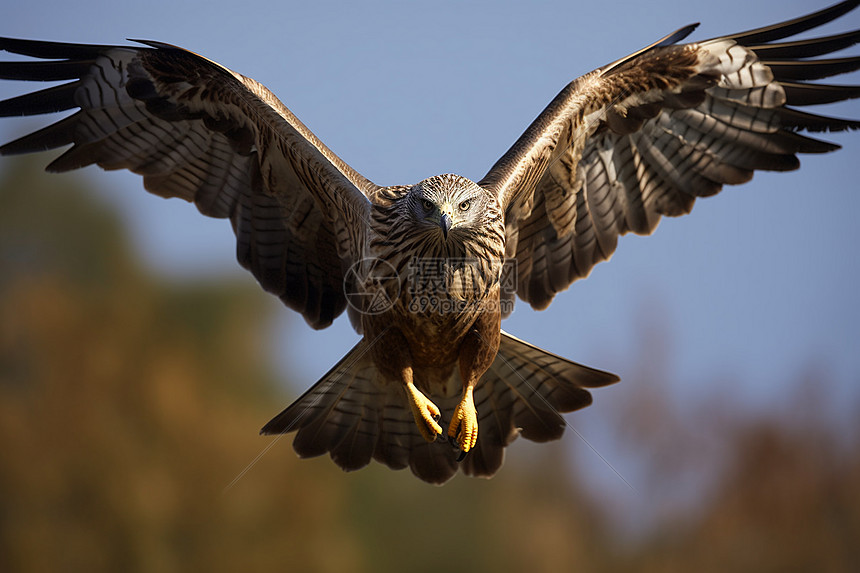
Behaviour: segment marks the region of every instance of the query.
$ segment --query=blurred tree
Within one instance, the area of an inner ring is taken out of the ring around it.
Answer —
[[[860,402],[844,405],[845,396],[827,392],[831,385],[825,367],[798,368],[798,379],[784,381],[782,394],[772,397],[768,410],[750,409],[729,392],[741,383],[716,377],[703,386],[695,403],[681,404],[673,395],[670,335],[663,320],[650,313],[647,321],[639,323],[642,348],[623,383],[627,386],[603,407],[604,422],[615,429],[625,457],[637,458],[634,482],[648,514],[647,524],[632,536],[619,535],[610,528],[603,531],[617,542],[605,542],[615,555],[604,561],[607,571],[749,571],[823,571],[841,572],[860,571],[860,430]],[[852,411],[848,418],[834,413]]]
[[[251,284],[166,284],[140,269],[114,214],[95,202],[79,182],[61,190],[71,179],[41,177],[27,161],[15,161],[0,185],[0,553],[0,571],[225,571],[275,569],[291,561],[321,570],[347,571],[351,551],[336,518],[341,502],[325,476],[308,468],[294,475],[297,460],[291,455],[269,456],[266,472],[252,473],[247,484],[222,495],[222,490],[265,444],[256,434],[275,398],[264,353],[265,313],[274,307]],[[339,542],[340,552],[330,552],[331,542]]]

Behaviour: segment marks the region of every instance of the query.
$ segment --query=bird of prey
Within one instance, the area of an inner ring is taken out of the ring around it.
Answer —
[[[631,55],[585,75],[567,85],[478,182],[453,174],[436,175],[415,184],[381,187],[363,177],[330,150],[261,84],[189,51],[154,41],[140,41],[141,46],[85,45],[1,38],[0,49],[34,59],[0,63],[0,78],[68,82],[0,102],[0,116],[32,115],[78,109],[71,116],[0,147],[1,154],[29,153],[72,145],[47,168],[58,173],[92,164],[139,173],[148,192],[192,201],[203,215],[229,219],[236,235],[238,260],[263,286],[320,330],[345,311],[363,339],[318,382],[261,429],[265,435],[295,432],[294,449],[303,457],[327,454],[344,470],[360,469],[374,459],[394,469],[409,467],[420,479],[441,485],[461,469],[467,475],[490,477],[501,467],[505,447],[519,435],[538,442],[560,438],[566,424],[561,414],[589,405],[591,389],[618,381],[617,376],[570,362],[501,331],[501,320],[511,312],[516,296],[538,310],[614,252],[620,234],[651,234],[661,217],[688,214],[696,198],[716,194],[724,184],[746,183],[756,170],[792,170],[799,166],[797,154],[829,152],[839,146],[798,133],[860,129],[860,121],[830,118],[796,108],[860,97],[860,87],[807,82],[860,69],[860,57],[823,57],[860,42],[860,30],[811,39],[786,39],[838,18],[860,3],[849,0],[792,21],[694,43],[680,43],[696,26],[688,26]]]

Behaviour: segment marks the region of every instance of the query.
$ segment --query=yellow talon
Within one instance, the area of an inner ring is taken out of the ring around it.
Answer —
[[[417,426],[422,436],[429,442],[434,442],[437,436],[442,433],[442,428],[436,421],[440,416],[440,411],[437,406],[422,394],[412,383],[408,383],[406,387],[409,403]]]
[[[468,452],[476,445],[478,433],[478,420],[476,411],[473,400],[471,387],[468,387],[464,393],[463,397],[455,409],[447,433],[450,438],[455,440],[457,445],[462,452]]]

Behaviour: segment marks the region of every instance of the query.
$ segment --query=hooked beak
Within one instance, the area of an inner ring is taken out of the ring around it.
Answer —
[[[444,238],[447,239],[448,232],[449,232],[452,226],[452,220],[451,215],[446,213],[442,213],[440,219],[439,224],[442,230]]]

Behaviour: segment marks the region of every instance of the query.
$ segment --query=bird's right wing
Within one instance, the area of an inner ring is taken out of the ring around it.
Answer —
[[[827,152],[839,146],[801,135],[797,131],[834,131],[860,128],[860,122],[816,115],[790,107],[839,101],[860,96],[860,86],[804,83],[860,69],[860,57],[817,58],[860,42],[860,30],[822,38],[779,41],[835,19],[858,6],[859,0],[848,0],[818,12],[780,24],[691,44],[676,44],[695,28],[688,26],[645,49],[571,82],[551,103],[479,184],[496,194],[506,214],[507,256],[516,260],[516,294],[537,309],[546,308],[555,296],[613,254],[620,235],[630,232],[649,235],[663,216],[677,216],[690,212],[696,198],[716,194],[724,185],[747,182],[756,170],[790,170],[800,165],[795,154]]]
[[[358,256],[369,211],[368,198],[378,187],[357,173],[326,147],[265,86],[193,53],[167,44],[144,42],[148,47],[98,46],[0,38],[0,50],[42,59],[38,61],[0,62],[0,79],[70,82],[0,102],[0,116],[33,115],[79,108],[77,112],[48,127],[0,147],[0,154],[29,153],[73,145],[47,168],[52,171],[66,171],[95,163],[106,169],[128,169],[143,176],[146,190],[164,197],[179,197],[193,202],[204,215],[230,219],[237,237],[238,261],[253,273],[264,289],[279,296],[285,304],[301,313],[314,328],[325,328],[347,307],[342,285],[345,271]]]

